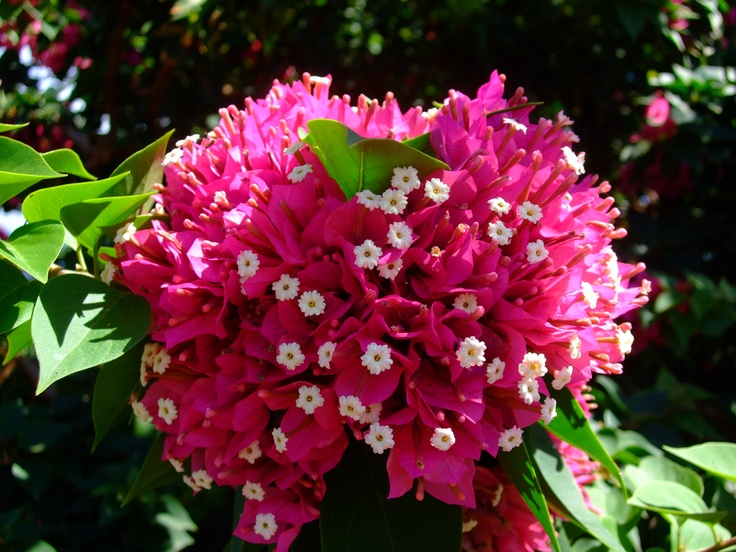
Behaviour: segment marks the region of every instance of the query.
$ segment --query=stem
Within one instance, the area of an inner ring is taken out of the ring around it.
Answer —
[[[712,546],[702,550],[699,552],[717,552],[735,544],[736,544],[736,535],[724,541],[717,543]]]
[[[82,248],[82,247],[78,245],[76,251],[79,266],[82,270],[87,271],[88,271]]]
[[[87,272],[65,269],[54,263],[50,266],[48,274],[49,278],[54,278],[62,275],[71,274],[78,274],[91,277],[95,277],[93,275]]]

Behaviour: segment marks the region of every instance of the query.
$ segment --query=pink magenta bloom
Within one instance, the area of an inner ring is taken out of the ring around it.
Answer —
[[[453,90],[436,113],[426,118],[418,107],[402,113],[391,93],[381,102],[329,95],[330,79],[308,76],[290,85],[275,83],[266,98],[220,109],[221,123],[203,139],[186,138],[164,161],[166,185],[159,188],[157,221],[117,244],[115,280],[148,300],[154,315],[151,337],[168,356],[142,362],[143,398],[135,403],[166,436],[164,459],[187,463],[187,473],[207,473],[215,485],[249,488],[259,499],[247,500],[235,535],[254,543],[275,543],[278,551],[286,551],[303,524],[317,518],[324,490],[323,475],[338,464],[349,442],[386,454],[391,498],[412,490],[463,506],[477,523],[467,537],[471,545],[488,536],[499,550],[545,549],[543,532],[504,475],[476,467],[483,451],[493,456],[509,446],[509,427],[519,431],[552,414],[543,372],[554,375],[555,387],[581,388],[594,374],[618,373],[631,344],[630,325],[616,323],[616,318],[646,302],[646,294],[629,282],[644,268],[619,262],[609,244],[625,234],[612,223],[618,215],[607,185],[584,173],[583,158],[567,117],[530,121],[533,105],[513,110],[513,125],[504,109],[524,105],[522,91],[504,100],[504,76],[493,73],[474,99]],[[348,199],[309,146],[298,140],[309,119],[333,118],[364,137],[404,139],[428,133],[434,153],[450,168],[423,175],[411,166],[396,167],[384,193],[362,192]]]

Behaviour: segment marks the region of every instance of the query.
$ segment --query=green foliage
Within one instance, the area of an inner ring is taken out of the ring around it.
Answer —
[[[60,253],[64,240],[64,227],[55,220],[34,222],[20,227],[11,234],[6,241],[0,243],[0,255],[40,282],[46,283],[49,269]]]
[[[59,173],[52,169],[43,157],[32,148],[15,140],[0,135],[0,204],[5,202],[41,180],[64,177]]]

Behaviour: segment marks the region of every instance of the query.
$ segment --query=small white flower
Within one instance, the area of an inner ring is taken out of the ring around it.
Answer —
[[[279,426],[272,430],[272,435],[275,447],[278,453],[282,453],[286,451],[287,447],[288,438]]]
[[[453,307],[459,309],[463,310],[470,314],[474,314],[478,307],[477,298],[475,294],[469,293],[461,293],[454,299]]]
[[[536,378],[544,376],[547,372],[546,362],[546,358],[544,354],[531,353],[529,352],[524,355],[522,362],[518,365],[518,370],[521,375],[526,378]]]
[[[322,406],[324,403],[324,399],[318,386],[309,386],[303,385],[298,390],[299,396],[296,402],[296,406],[303,409],[306,414],[314,414],[315,409]]]
[[[491,497],[491,503],[490,501],[492,507],[497,507],[503,495],[504,488],[503,484],[499,482],[497,486],[494,488],[493,493]]]
[[[110,285],[114,278],[116,272],[116,268],[114,264],[109,261],[104,267],[100,274],[101,281],[108,285]]]
[[[177,141],[175,145],[178,147],[182,147],[188,143],[188,142],[197,143],[200,139],[200,135],[198,134],[194,134],[188,136],[181,140]]]
[[[631,353],[634,340],[634,337],[630,330],[623,331],[617,328],[617,333],[616,335],[620,352],[624,355]]]
[[[345,416],[359,421],[361,415],[363,415],[365,411],[365,406],[363,406],[359,398],[352,395],[339,397],[339,411],[341,416]]]
[[[363,205],[371,211],[375,209],[380,207],[380,203],[381,197],[369,190],[364,190],[356,194],[357,200],[359,204]]]
[[[527,254],[527,259],[529,263],[534,264],[541,261],[545,259],[549,256],[549,251],[545,248],[543,240],[539,239],[534,242],[529,243],[526,250]]]
[[[576,333],[570,338],[570,343],[568,347],[568,351],[572,360],[577,359],[581,357],[581,350],[582,342],[578,334]]]
[[[573,370],[573,366],[569,366],[560,370],[554,370],[554,379],[552,385],[555,390],[560,390],[570,382]]]
[[[336,343],[328,341],[321,345],[318,350],[318,362],[319,366],[326,369],[330,369],[330,363],[334,354],[336,347]]]
[[[523,431],[515,425],[514,426],[501,432],[498,443],[499,447],[506,452],[510,451],[514,448],[522,444],[523,439],[522,438]]]
[[[146,406],[142,403],[136,400],[131,402],[131,405],[134,415],[142,421],[147,423],[152,421],[152,417],[149,412]]]
[[[518,213],[520,217],[531,222],[535,224],[539,222],[543,216],[542,209],[538,205],[534,204],[529,201],[526,201],[517,207]]]
[[[488,384],[493,384],[500,380],[503,376],[505,367],[505,362],[500,360],[500,358],[496,357],[486,367],[486,372],[487,380]]]
[[[183,480],[194,492],[198,492],[202,490],[196,483],[193,478],[187,475],[183,475]]]
[[[260,262],[257,254],[250,250],[244,250],[238,255],[237,260],[238,274],[240,277],[241,283],[254,275],[257,271],[260,265]]]
[[[527,130],[526,126],[518,121],[512,118],[505,117],[501,120],[505,124],[507,124],[515,129],[515,130],[520,131],[526,134]]]
[[[295,141],[290,147],[284,148],[283,153],[287,155],[293,155],[300,149],[304,146],[304,142],[300,141]]]
[[[432,199],[435,203],[440,204],[449,199],[450,187],[438,178],[431,178],[425,185],[425,197]]]
[[[300,282],[297,277],[292,277],[287,274],[283,274],[280,279],[272,284],[272,289],[274,292],[277,300],[282,301],[294,299],[298,294]]]
[[[246,481],[242,489],[242,494],[246,500],[255,500],[259,502],[262,502],[265,496],[265,492],[261,485],[256,482]]]
[[[178,162],[182,159],[183,155],[183,151],[179,148],[175,148],[168,152],[165,156],[163,162],[160,164],[164,167]]]
[[[378,265],[378,261],[382,254],[381,248],[375,245],[374,241],[367,239],[360,245],[355,246],[354,251],[356,258],[355,263],[357,267],[371,269],[376,267]]]
[[[198,487],[210,490],[213,482],[213,479],[204,468],[193,472],[191,476],[194,482]]]
[[[142,387],[146,386],[149,380],[149,376],[148,367],[144,362],[142,362],[140,368],[140,382]]]
[[[308,174],[313,172],[311,164],[303,164],[305,165],[296,166],[290,173],[287,177],[287,179],[294,183],[303,181]]]
[[[448,428],[435,428],[434,433],[430,441],[433,447],[441,451],[446,451],[454,445],[455,439],[452,429]]]
[[[268,541],[274,536],[278,529],[275,517],[273,513],[258,513],[255,519],[254,532],[259,535],[265,540]]]
[[[301,351],[299,344],[295,342],[290,343],[282,343],[279,347],[279,353],[276,358],[276,361],[284,366],[289,370],[293,370],[305,362],[305,356]]]
[[[486,347],[485,343],[474,337],[467,337],[462,342],[457,352],[457,358],[463,368],[469,368],[473,366],[482,365],[485,361],[484,352],[485,354]]]
[[[124,243],[130,240],[136,232],[137,230],[133,223],[129,223],[121,227],[117,230],[116,235],[114,239],[114,243],[119,244]]]
[[[168,460],[177,473],[183,473],[184,471],[184,466],[182,461],[178,459],[174,458],[169,458]]]
[[[585,172],[584,164],[585,160],[585,151],[577,155],[567,146],[563,146],[562,149],[563,156],[563,160],[567,163],[568,167],[572,169],[579,175],[584,174]]]
[[[250,464],[254,464],[256,460],[262,456],[262,451],[259,445],[259,441],[255,439],[255,441],[245,448],[241,450],[238,454],[239,458],[247,460]]]
[[[374,453],[378,454],[382,454],[385,450],[390,449],[394,446],[393,431],[389,426],[381,425],[377,422],[371,424],[369,429],[364,438],[366,444],[370,445]]]
[[[305,316],[317,316],[324,313],[326,305],[325,301],[321,294],[315,290],[304,292],[300,297],[298,303],[300,310],[303,312]]]
[[[426,120],[430,121],[431,122],[435,118],[439,111],[439,109],[434,107],[433,107],[424,112],[421,113],[422,117]]]
[[[401,214],[407,205],[407,198],[405,193],[398,189],[389,188],[381,194],[380,203],[381,209],[387,214]]]
[[[556,400],[550,397],[547,397],[544,402],[541,408],[541,418],[543,422],[547,425],[555,418],[557,414],[556,407]]]
[[[592,309],[596,306],[599,296],[598,292],[595,292],[592,286],[589,282],[581,282],[581,289],[583,300],[587,303],[588,307]]]
[[[478,524],[477,520],[472,518],[462,522],[462,532],[465,533],[472,531]]]
[[[652,288],[651,285],[652,285],[651,281],[647,280],[648,279],[643,279],[641,282],[641,292],[643,295],[647,295],[651,292]]]
[[[391,181],[391,186],[400,190],[407,194],[419,188],[421,184],[420,180],[418,176],[418,170],[410,166],[408,167],[397,167],[393,169],[393,175]]]
[[[403,265],[402,259],[396,259],[398,260],[387,263],[378,265],[379,275],[384,278],[393,280],[397,276],[401,269]]]
[[[177,408],[173,400],[169,398],[164,398],[159,398],[157,403],[159,408],[158,411],[158,415],[167,425],[171,425],[176,418],[177,420],[178,414]]]
[[[158,352],[154,355],[152,365],[152,370],[158,374],[163,374],[166,370],[170,364],[171,358],[169,354],[165,348],[161,347]]]
[[[491,239],[500,245],[508,245],[513,237],[513,229],[507,228],[503,222],[499,220],[489,224],[487,233]]]
[[[143,353],[142,358],[142,364],[148,367],[152,367],[154,357],[158,351],[161,346],[161,344],[153,342],[145,344]]]
[[[364,353],[361,357],[361,362],[363,366],[367,367],[369,372],[374,375],[377,375],[384,371],[389,369],[393,363],[391,356],[391,350],[388,345],[372,342],[367,347]]]
[[[372,403],[365,407],[365,411],[360,417],[358,421],[364,424],[373,424],[378,422],[380,418],[380,414],[382,410],[382,403]]]
[[[408,249],[413,241],[412,234],[412,229],[403,221],[391,223],[387,236],[387,240],[390,245],[399,249]]]
[[[511,205],[506,200],[501,197],[496,197],[488,200],[488,204],[491,210],[496,213],[500,216],[507,214],[511,209]]]
[[[537,380],[533,378],[522,378],[518,383],[518,389],[519,395],[527,405],[529,405],[540,400],[539,390],[539,385]]]

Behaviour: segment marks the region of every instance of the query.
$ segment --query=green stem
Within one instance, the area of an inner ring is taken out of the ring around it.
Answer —
[[[728,547],[736,544],[736,536],[730,538],[719,543],[717,543],[710,547],[705,549],[701,550],[701,552],[717,552],[724,549]]]
[[[76,251],[78,262],[80,269],[84,271],[88,271],[88,270],[84,256],[82,247],[78,244]]]

